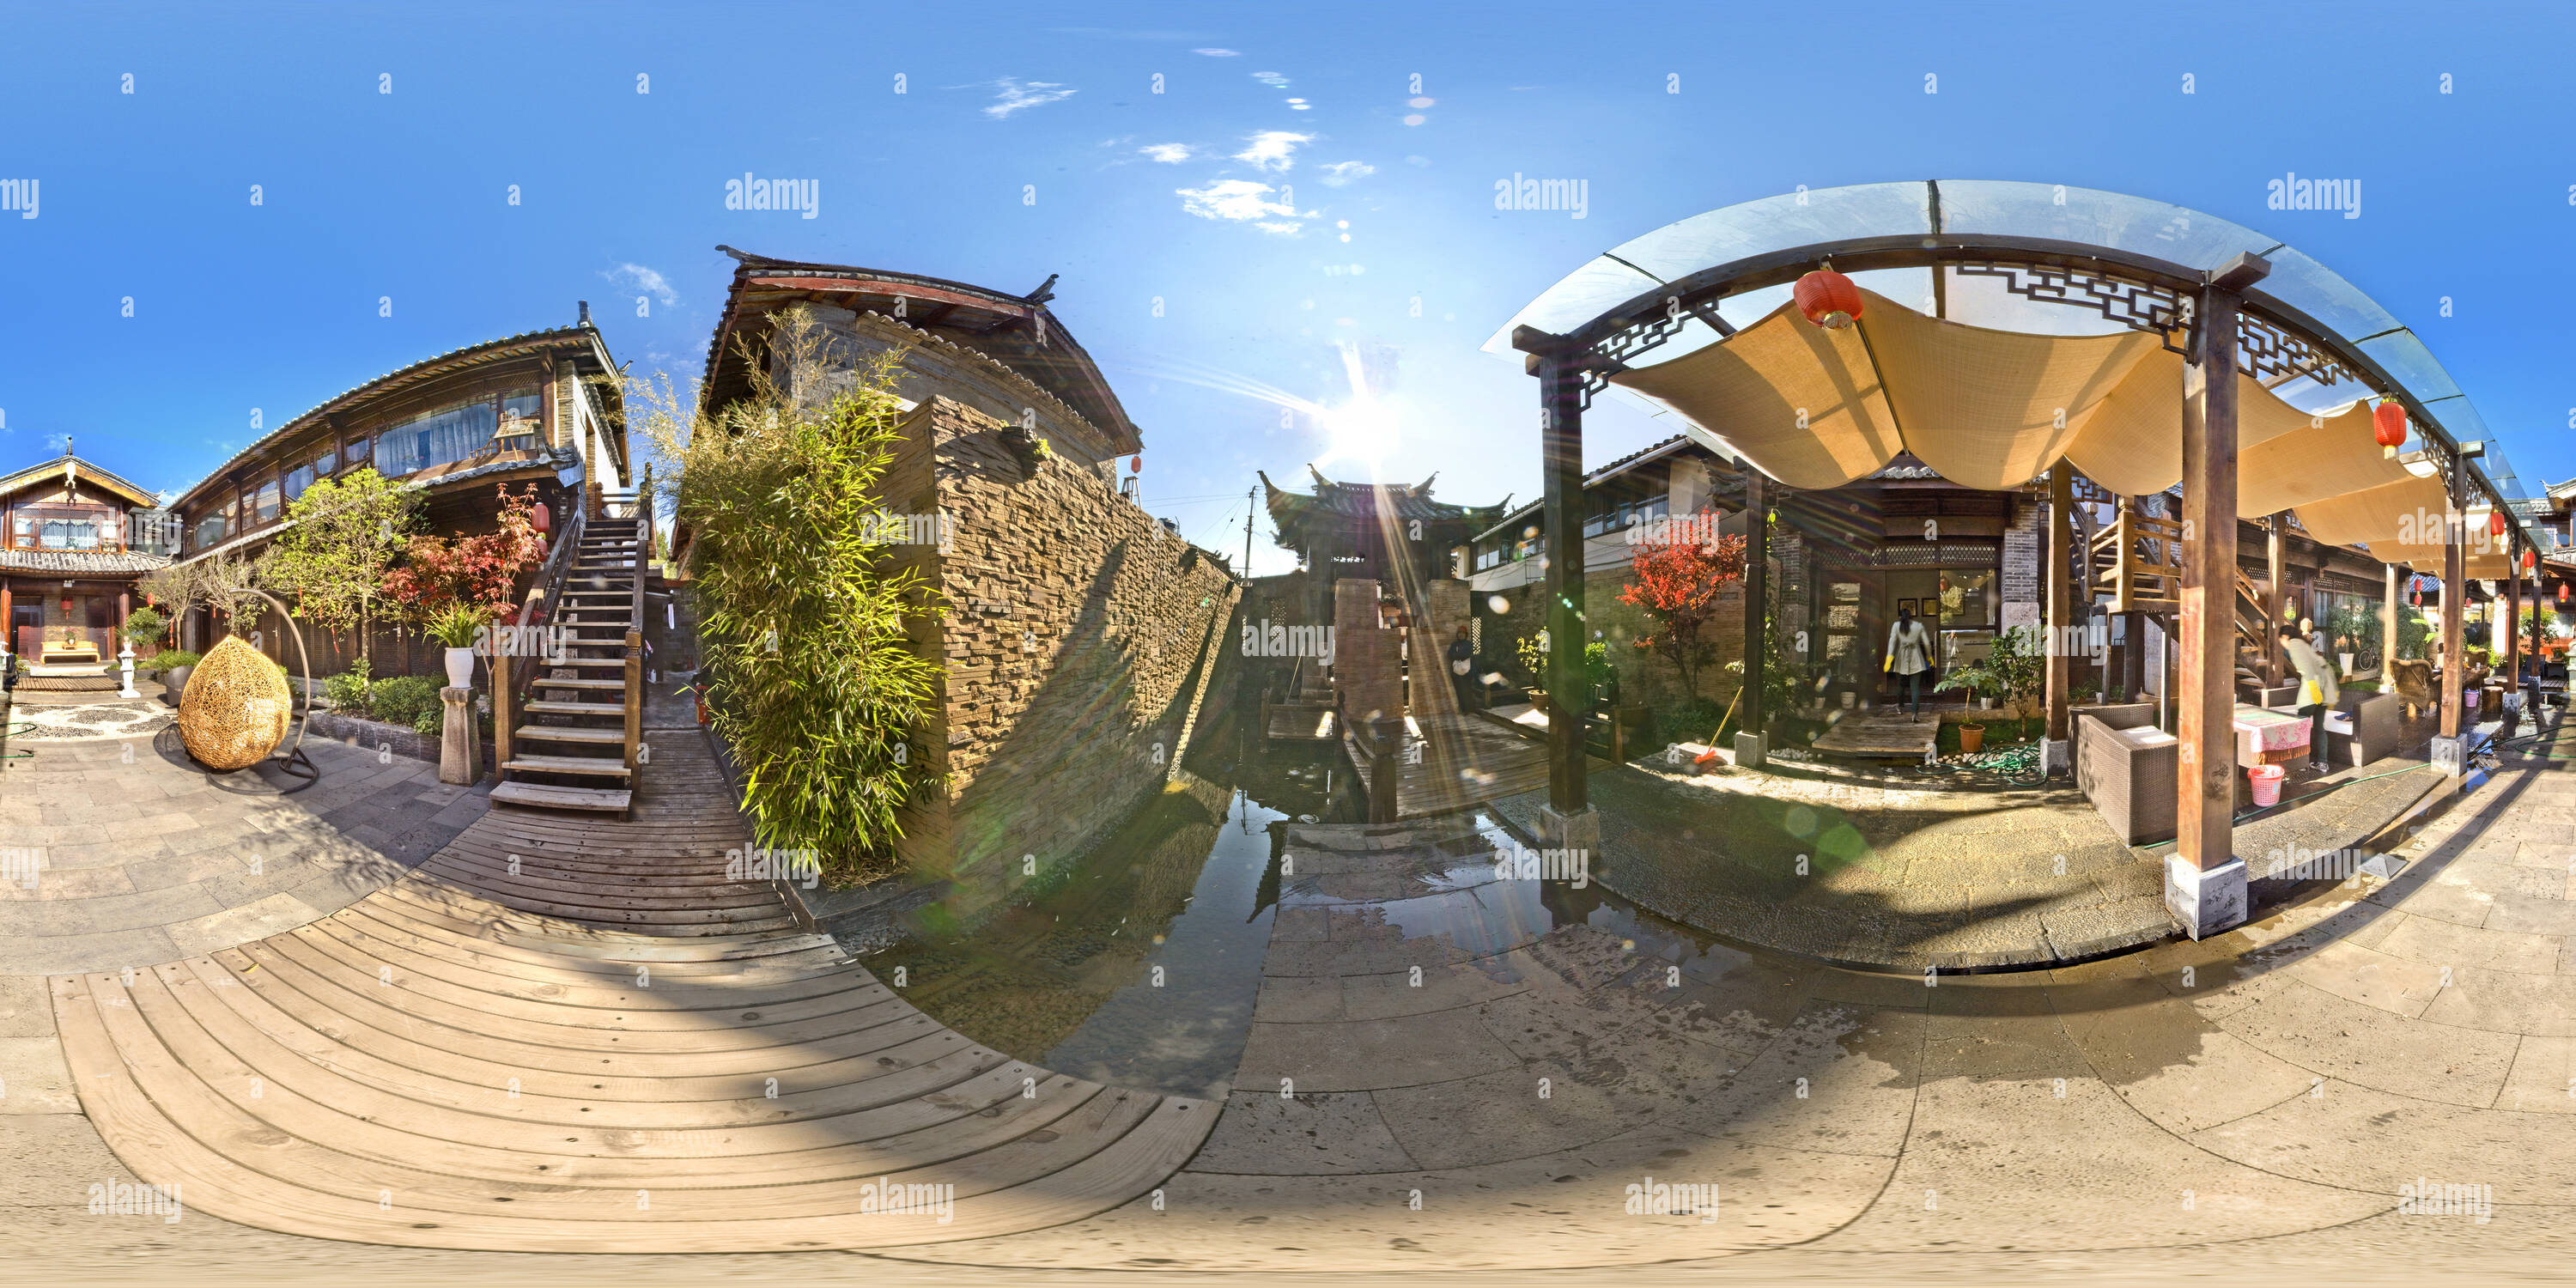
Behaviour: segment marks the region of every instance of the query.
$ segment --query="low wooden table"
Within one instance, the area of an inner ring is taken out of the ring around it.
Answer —
[[[101,657],[95,646],[87,642],[43,646],[37,664],[44,665],[89,663],[94,664],[101,662]]]

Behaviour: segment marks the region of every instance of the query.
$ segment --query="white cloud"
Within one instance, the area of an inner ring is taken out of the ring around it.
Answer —
[[[613,270],[601,272],[600,276],[629,289],[641,290],[651,295],[666,307],[676,304],[676,295],[662,274],[646,266],[632,263],[622,263]]]
[[[1281,74],[1274,71],[1261,71],[1250,74],[1253,79],[1274,88],[1284,88],[1290,83],[1288,78]]]
[[[47,451],[67,452],[71,445],[71,440],[69,436],[60,434],[45,435],[44,441]]]
[[[1293,154],[1296,147],[1312,141],[1313,135],[1278,130],[1264,131],[1248,136],[1246,149],[1234,155],[1235,160],[1246,162],[1263,172],[1285,172],[1293,167]]]
[[[1209,57],[1224,58],[1237,57],[1241,56],[1238,51],[1221,48],[1199,48],[1191,51],[1196,54]]]
[[[1056,83],[1040,82],[1021,83],[1014,78],[1005,77],[991,84],[998,90],[995,103],[982,109],[989,118],[1003,119],[1020,110],[1066,99],[1079,92]]]
[[[1185,212],[1207,219],[1254,223],[1265,231],[1282,234],[1294,234],[1302,225],[1296,221],[1298,213],[1290,204],[1272,198],[1275,190],[1269,185],[1250,180],[1230,179],[1216,181],[1201,189],[1175,189],[1176,195],[1183,197]]]
[[[1187,160],[1194,154],[1188,145],[1176,143],[1165,143],[1145,146],[1139,149],[1140,153],[1159,163],[1177,164]]]
[[[1375,173],[1375,167],[1355,160],[1324,165],[1322,181],[1331,186],[1345,186],[1359,179]]]

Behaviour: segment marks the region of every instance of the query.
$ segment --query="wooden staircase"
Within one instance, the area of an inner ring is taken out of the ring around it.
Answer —
[[[2122,497],[2113,520],[2091,539],[2087,560],[2092,588],[2111,597],[2105,610],[2113,614],[2135,612],[2159,617],[2168,633],[2178,628],[2182,583],[2181,522],[2139,512],[2134,498]],[[2268,619],[2264,588],[2240,569],[2235,572],[2236,591],[2234,621],[2240,665],[2249,651],[2259,660],[2264,651],[2263,635]]]
[[[560,653],[516,660],[494,651],[496,761],[500,780],[490,797],[495,803],[534,809],[629,816],[640,771],[640,735],[643,700],[643,601],[651,528],[639,495],[649,495],[649,470],[639,491],[605,494],[599,516],[587,516],[561,539],[550,582],[542,580],[519,620],[541,619],[566,633]],[[513,659],[537,669],[522,700],[509,672]],[[557,593],[552,617],[544,619],[549,591]]]

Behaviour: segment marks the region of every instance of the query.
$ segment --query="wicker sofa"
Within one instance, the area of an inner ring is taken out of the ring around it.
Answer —
[[[2174,838],[2179,748],[2178,740],[2154,726],[2155,704],[2135,703],[2074,708],[2071,712],[2074,736],[2073,760],[2078,786],[2125,845],[2140,845]]]
[[[2346,692],[2328,713],[2327,756],[2330,765],[2362,766],[2395,753],[2399,739],[2401,698],[2393,693]]]

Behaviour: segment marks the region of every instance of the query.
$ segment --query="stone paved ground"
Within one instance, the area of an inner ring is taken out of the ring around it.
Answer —
[[[440,785],[434,764],[308,740],[306,752],[324,773],[316,785],[290,796],[278,791],[288,781],[265,767],[230,775],[209,774],[188,761],[174,729],[155,738],[44,744],[0,776],[0,847],[40,865],[32,877],[0,882],[0,975],[108,971],[172,961],[274,934],[318,919],[389,883],[443,845],[484,809],[487,790]]]
[[[1916,972],[2067,963],[2152,943],[2175,932],[2162,897],[2164,848],[2125,847],[2073,786],[2000,792],[1905,788],[1846,778],[1789,777],[1727,767],[1698,775],[1645,759],[1590,777],[1591,802],[1602,817],[1601,880],[1657,913],[1750,944],[1858,967]],[[2429,771],[2401,773],[2411,762],[2385,762],[2331,777],[2351,784],[2245,825],[2239,851],[2255,857],[2353,845],[2402,815],[2434,787]],[[1524,836],[1535,836],[1544,791],[1496,800],[1492,808]],[[2298,791],[2326,781],[2301,775]]]
[[[559,1258],[454,1256],[287,1238],[190,1214],[180,1222],[86,1214],[86,1184],[128,1177],[77,1113],[15,1096],[0,1100],[0,1253],[14,1267],[265,1280],[423,1275],[483,1280],[1031,1282],[1086,1269],[1151,1283],[1215,1272],[1344,1272],[1362,1283],[1557,1268],[1652,1281],[2165,1281],[2480,1282],[2561,1272],[2576,1238],[2576,838],[2576,773],[2519,762],[2419,830],[2396,881],[2355,880],[2230,934],[2058,970],[1923,980],[1845,971],[1710,943],[1571,883],[1496,879],[1489,833],[1347,827],[1298,829],[1235,1096],[1202,1153],[1154,1197],[1053,1231],[870,1256]],[[1715,1185],[1715,1218],[1633,1211],[1629,1186]],[[2400,1212],[2400,1194],[2420,1181],[2473,1188],[2465,1211]],[[50,1018],[39,998],[0,997],[0,1032],[41,1038]]]

